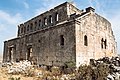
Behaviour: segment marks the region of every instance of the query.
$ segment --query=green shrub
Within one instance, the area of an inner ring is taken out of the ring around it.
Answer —
[[[64,65],[69,68],[75,67],[76,65],[76,63],[72,61],[67,61],[69,62],[65,62]]]
[[[81,65],[78,70],[76,74],[76,76],[77,80],[92,80],[92,76],[91,75],[93,74],[93,70],[91,66],[83,65]]]
[[[110,70],[108,66],[103,64],[98,65],[97,67],[93,67],[89,65],[81,65],[77,71],[76,74],[76,79],[79,80],[106,80],[107,75],[108,75]]]
[[[109,74],[110,70],[109,66],[108,66],[104,64],[100,64],[100,66],[99,64],[95,70],[96,76],[97,76],[97,80],[106,80],[107,75]]]

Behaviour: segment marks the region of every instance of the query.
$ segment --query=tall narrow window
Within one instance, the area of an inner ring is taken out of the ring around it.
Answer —
[[[53,23],[52,20],[52,16],[50,14],[49,18],[49,22],[52,23]]]
[[[107,40],[105,38],[104,44],[106,50],[107,47]]]
[[[29,24],[27,27],[27,31],[29,31]]]
[[[47,18],[44,18],[44,25],[47,25]]]
[[[101,43],[101,47],[102,49],[106,49],[107,47],[107,40],[105,38],[105,41],[102,37]]]
[[[60,35],[60,45],[63,46],[64,44],[64,36],[62,35]]]
[[[39,20],[39,28],[41,25],[41,20]]]
[[[59,20],[59,16],[57,12],[55,15],[55,21],[58,21]]]
[[[30,30],[31,32],[33,28],[33,24],[31,22],[30,26]]]
[[[37,21],[35,21],[35,26],[34,30],[36,30],[37,26]]]
[[[86,34],[84,37],[84,45],[87,46],[88,46],[88,40]]]
[[[101,46],[102,50],[103,48],[104,44],[103,46],[104,41],[102,37],[101,42]]]
[[[35,21],[35,25],[37,28],[37,21]]]

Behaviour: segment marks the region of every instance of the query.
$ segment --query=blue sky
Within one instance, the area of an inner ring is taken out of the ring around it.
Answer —
[[[41,13],[46,11],[56,6],[57,5],[67,1],[73,1],[76,6],[80,9],[84,9],[90,6],[94,7],[96,9],[96,13],[97,13],[106,18],[111,22],[115,37],[117,42],[118,51],[120,54],[120,31],[119,33],[120,29],[120,0],[1,0],[0,3],[0,54],[4,53],[3,52],[3,47],[4,41],[9,39],[14,38],[17,36],[17,25],[26,21]]]

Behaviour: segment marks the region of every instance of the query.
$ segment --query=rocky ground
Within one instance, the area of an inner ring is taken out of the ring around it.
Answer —
[[[90,66],[91,64],[93,68],[95,68],[101,65],[104,65],[102,66],[107,68],[102,69],[104,72],[104,69],[108,70],[107,71],[107,80],[120,80],[120,56],[116,56],[118,57],[114,57],[110,58],[106,57],[96,60],[92,59],[90,61]]]
[[[52,67],[48,70],[46,66],[42,66],[38,68],[38,67],[34,65],[30,65],[32,64],[28,61],[22,61],[18,63],[2,63],[2,66],[0,68],[0,80],[71,80],[71,79],[75,80],[75,75],[74,73],[66,74],[62,74],[62,70],[58,67],[52,66],[54,67]]]
[[[59,67],[53,66],[48,68],[45,66],[37,67],[39,66],[31,65],[32,64],[28,61],[21,61],[17,63],[1,63],[0,68],[0,80],[120,80],[120,57],[113,57],[111,58],[105,57],[97,60],[91,59],[90,61],[90,65],[82,65],[77,69],[75,69],[74,64],[71,62],[67,63],[65,67],[64,68],[64,69]]]

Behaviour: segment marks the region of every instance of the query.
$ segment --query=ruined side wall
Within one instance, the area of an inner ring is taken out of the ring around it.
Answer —
[[[75,29],[74,25],[75,26],[73,22],[68,23],[70,22],[60,25],[56,26],[43,30],[40,31],[32,34],[27,35],[16,40],[12,40],[7,42],[7,44],[5,44],[5,48],[7,48],[9,46],[15,45],[15,51],[13,57],[14,57],[14,61],[26,60],[28,55],[28,48],[32,47],[32,53],[31,57],[32,56],[31,60],[36,64],[45,65],[58,65],[58,66],[62,65],[66,62],[72,61],[75,62]],[[7,55],[9,56],[4,57],[4,61],[7,61],[7,58],[10,56],[7,54],[9,54],[9,49],[5,49],[6,55]],[[60,36],[63,35],[64,41],[64,45],[60,45]]]
[[[115,55],[116,53],[116,44],[114,36],[111,28],[111,24],[105,19],[102,17],[98,15],[93,12],[88,12],[90,13],[84,14],[87,16],[82,16],[77,19],[76,24],[76,63],[78,67],[81,64],[87,63],[87,64],[89,63],[89,59],[93,58],[96,59],[103,57],[110,57]],[[103,42],[103,45],[104,46],[102,49],[102,41],[101,43],[102,37],[104,42],[106,39],[106,49]],[[87,47],[85,44],[85,34],[87,37]]]

